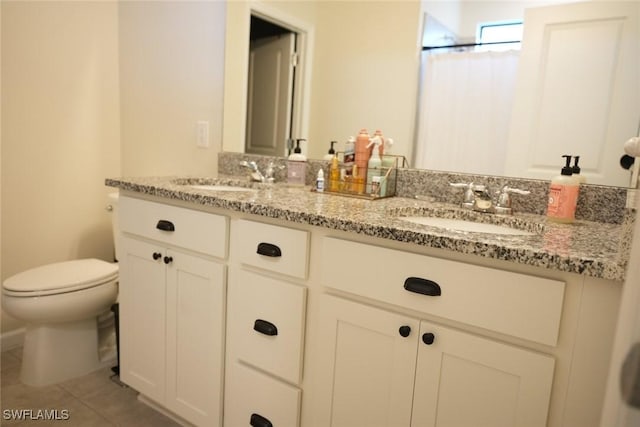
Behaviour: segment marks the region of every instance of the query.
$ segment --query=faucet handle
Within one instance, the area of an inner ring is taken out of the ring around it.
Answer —
[[[511,201],[511,194],[529,195],[531,191],[514,188],[504,185],[498,196],[496,207],[496,213],[512,214]]]
[[[475,205],[475,197],[474,190],[484,190],[484,186],[476,186],[471,182],[469,183],[450,183],[450,186],[456,188],[465,188],[464,192],[463,199],[461,206],[468,209],[473,209]]]

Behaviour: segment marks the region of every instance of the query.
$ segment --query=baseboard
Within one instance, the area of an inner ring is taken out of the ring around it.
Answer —
[[[1,334],[0,339],[0,350],[4,351],[19,347],[23,345],[24,339],[25,327],[13,330]]]

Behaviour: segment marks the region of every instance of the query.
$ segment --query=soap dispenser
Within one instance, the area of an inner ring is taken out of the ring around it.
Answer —
[[[574,156],[574,165],[572,168],[572,173],[575,178],[579,180],[579,184],[585,184],[586,182],[586,177],[580,173],[581,169],[578,164],[580,157],[581,156]]]
[[[563,155],[567,164],[561,170],[560,174],[552,179],[549,189],[549,194],[547,212],[548,219],[555,222],[566,223],[570,223],[574,221],[579,189],[579,181],[573,176],[573,169],[570,164],[571,160],[571,155]]]
[[[336,153],[334,148],[334,144],[337,144],[337,141],[331,141],[330,144],[330,148],[327,153],[324,157],[324,160],[328,161],[332,161],[332,160]]]
[[[292,185],[297,185],[301,186],[305,185],[307,160],[300,147],[300,141],[307,141],[304,139],[296,139],[296,146],[293,153],[288,157],[287,166],[287,182]]]

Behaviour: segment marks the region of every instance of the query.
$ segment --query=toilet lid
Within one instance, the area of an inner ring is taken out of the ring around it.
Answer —
[[[81,259],[50,264],[24,271],[6,279],[3,284],[3,289],[12,293],[49,294],[66,292],[84,289],[106,283],[118,278],[118,264],[110,263],[96,259]]]

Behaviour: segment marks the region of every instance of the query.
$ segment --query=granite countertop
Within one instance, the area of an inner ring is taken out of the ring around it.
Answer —
[[[106,185],[128,191],[223,209],[360,234],[462,253],[617,281],[624,280],[632,232],[632,219],[619,224],[579,221],[572,224],[558,224],[546,221],[546,217],[533,214],[516,214],[511,217],[477,213],[459,209],[455,205],[401,197],[394,197],[376,200],[367,200],[311,191],[310,187],[292,187],[285,184],[253,184],[255,191],[230,192],[195,189],[183,184],[252,185],[232,177],[207,178],[185,177],[137,177],[106,179]],[[419,215],[424,213],[434,216],[468,219],[476,221],[497,223],[534,232],[529,236],[513,236],[471,232],[463,232],[416,224],[400,219],[401,215]]]

